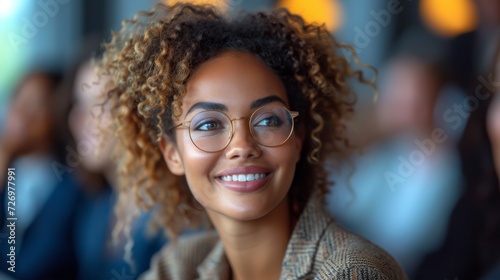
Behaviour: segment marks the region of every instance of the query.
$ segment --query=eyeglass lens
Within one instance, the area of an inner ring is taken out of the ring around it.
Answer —
[[[289,111],[285,107],[273,105],[262,107],[256,110],[252,115],[249,122],[249,126],[251,134],[255,141],[261,145],[271,147],[283,144],[289,137],[293,129],[293,121]],[[224,149],[230,141],[232,134],[232,121],[224,113],[217,111],[205,111],[197,114],[192,120],[190,124],[190,136],[194,144],[199,148],[205,151],[212,152],[218,151]]]

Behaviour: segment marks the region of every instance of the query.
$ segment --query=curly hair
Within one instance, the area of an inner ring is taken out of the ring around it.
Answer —
[[[181,114],[181,104],[186,92],[186,84],[195,70],[202,64],[228,51],[238,51],[252,54],[259,58],[279,77],[284,84],[291,109],[300,113],[299,123],[304,130],[305,139],[289,195],[292,215],[299,215],[306,202],[313,193],[323,201],[329,185],[325,160],[343,160],[348,146],[346,134],[345,117],[352,113],[356,98],[349,84],[349,79],[354,78],[359,82],[373,86],[373,82],[365,78],[362,71],[351,68],[346,58],[339,53],[342,48],[346,48],[360,65],[352,47],[336,41],[324,25],[308,24],[299,16],[291,14],[285,9],[247,14],[237,17],[226,16],[210,5],[198,5],[178,4],[171,6],[157,4],[151,11],[138,13],[133,19],[125,20],[120,31],[113,33],[112,40],[105,45],[105,53],[99,66],[103,72],[112,77],[115,85],[107,94],[114,104],[113,115],[119,140],[119,200],[116,210],[118,221],[115,233],[125,230],[132,217],[124,217],[125,210],[132,199],[143,210],[154,210],[154,224],[165,230],[173,240],[185,226],[206,221],[206,216],[188,189],[185,178],[172,175],[163,159],[158,143],[162,137],[171,137],[169,129]]]

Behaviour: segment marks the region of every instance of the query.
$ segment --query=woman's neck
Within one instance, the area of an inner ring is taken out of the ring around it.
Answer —
[[[263,217],[259,219],[251,221],[238,221],[221,215],[216,213],[208,213],[224,245],[225,252],[232,270],[232,280],[260,279],[279,279],[281,271],[281,266],[292,231],[291,218],[288,200],[286,196],[281,203],[269,213]]]

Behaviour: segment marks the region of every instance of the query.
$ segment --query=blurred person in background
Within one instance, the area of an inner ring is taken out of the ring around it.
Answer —
[[[457,114],[453,115],[455,123],[465,127],[458,146],[461,162],[464,192],[454,209],[448,227],[448,233],[442,246],[435,252],[427,256],[419,270],[416,279],[435,279],[455,277],[459,279],[499,279],[487,277],[491,270],[497,265],[500,254],[500,194],[498,190],[498,178],[495,172],[492,150],[486,127],[487,113],[495,88],[493,73],[495,50],[500,43],[500,2],[493,0],[477,0],[479,24],[477,30],[457,36],[451,40],[445,69],[449,82],[457,86],[465,93],[457,106]]]
[[[366,138],[381,142],[375,146],[367,146],[367,153],[355,161],[356,169],[351,184],[354,188],[354,196],[345,188],[334,189],[332,209],[341,220],[352,220],[354,216],[358,222],[349,224],[351,229],[362,234],[394,255],[403,265],[411,278],[424,279],[474,279],[483,275],[495,264],[498,255],[499,219],[496,203],[498,199],[497,183],[492,169],[491,153],[485,134],[485,112],[488,102],[479,100],[477,108],[464,112],[464,102],[473,97],[478,86],[483,86],[480,95],[488,95],[490,77],[480,76],[491,63],[495,47],[499,37],[500,2],[493,0],[477,0],[480,23],[477,29],[445,42],[430,45],[431,39],[410,34],[409,46],[411,56],[397,56],[389,66],[387,87],[381,86],[381,98],[376,110],[379,135]],[[436,140],[432,144],[434,128],[442,128],[444,133],[436,134]],[[419,151],[425,156],[422,161],[418,155]],[[345,207],[351,201],[351,207]]]
[[[494,85],[496,89],[494,96],[490,104],[488,109],[487,122],[487,126],[488,134],[490,139],[493,152],[493,156],[496,169],[496,174],[499,181],[500,181],[500,43],[497,50],[496,61],[494,69]],[[500,253],[496,257],[496,264],[487,275],[484,279],[500,279]],[[497,210],[496,217],[496,223],[500,223],[500,211]],[[492,220],[495,218],[492,214]],[[500,208],[497,204],[497,209],[499,209]],[[493,220],[493,224],[495,221]]]
[[[453,211],[448,227],[446,239],[442,246],[435,252],[428,255],[419,270],[416,279],[434,279],[456,277],[460,279],[499,279],[488,276],[497,264],[500,258],[500,198],[498,178],[494,168],[494,158],[492,148],[497,146],[493,130],[490,131],[492,143],[488,137],[486,126],[488,107],[491,107],[489,116],[494,116],[495,105],[498,101],[492,100],[494,83],[487,86],[481,86],[479,80],[477,85],[480,90],[475,92],[479,96],[486,97],[479,101],[476,110],[470,112],[465,130],[459,146],[462,159],[462,170],[464,177],[464,183],[465,191]],[[490,71],[481,77],[494,77]],[[492,127],[498,120],[494,121],[490,119],[489,126]]]
[[[494,164],[496,169],[496,173],[500,181],[500,45],[499,45],[496,62],[494,75],[495,79],[494,79],[496,91],[490,105],[489,104],[487,119],[487,128],[492,147],[494,160]]]
[[[494,0],[475,0],[477,11],[478,25],[475,30],[457,36],[451,39],[446,52],[444,68],[446,74],[447,82],[460,88],[465,95],[461,101],[468,99],[478,100],[477,107],[473,102],[469,105],[460,105],[471,108],[460,114],[460,125],[465,127],[459,146],[462,164],[462,169],[468,188],[476,182],[490,175],[486,174],[491,168],[490,162],[480,159],[489,157],[479,156],[477,148],[487,138],[485,124],[485,115],[490,99],[482,100],[480,88],[485,95],[491,95],[492,88],[491,83],[491,71],[496,48],[500,37],[500,1]],[[483,150],[482,153],[489,154],[488,150]]]
[[[366,237],[389,252],[400,263],[411,278],[423,258],[426,254],[439,247],[446,233],[446,225],[452,210],[460,194],[458,155],[455,148],[456,138],[449,130],[445,122],[439,117],[446,108],[440,105],[447,102],[439,96],[444,77],[439,65],[443,42],[418,29],[410,29],[402,38],[397,47],[396,52],[382,72],[382,84],[380,88],[380,99],[375,105],[369,125],[375,127],[374,135],[367,135],[371,142],[366,143],[363,154],[354,158],[355,171],[351,177],[340,174],[340,178],[348,177],[348,181],[334,188],[330,197],[330,211],[351,230]],[[426,41],[426,46],[417,43]],[[339,176],[334,173],[332,177]]]
[[[79,268],[78,279],[110,279],[125,275],[130,279],[134,279],[141,273],[149,268],[150,257],[164,245],[165,241],[162,235],[147,236],[147,227],[148,215],[142,216],[134,226],[132,233],[132,242],[126,243],[124,237],[117,237],[117,244],[112,242],[112,232],[115,222],[113,213],[116,197],[113,187],[116,183],[115,166],[113,159],[113,148],[115,140],[112,136],[109,118],[109,105],[101,106],[107,98],[103,91],[110,80],[102,75],[100,78],[90,59],[84,59],[75,69],[67,88],[71,91],[73,104],[69,116],[68,121],[74,140],[74,146],[82,164],[77,170],[82,183],[84,194],[83,198],[78,205],[78,210],[75,225],[75,246]],[[132,206],[125,211],[134,211]],[[124,250],[131,247],[131,251]]]
[[[70,171],[62,177],[58,168],[65,158],[64,145],[59,137],[57,111],[61,93],[56,90],[60,79],[60,75],[45,71],[35,71],[25,76],[12,96],[6,119],[5,129],[0,136],[1,171],[11,167],[15,168],[15,206],[16,228],[15,243],[8,243],[6,238],[2,238],[0,244],[0,256],[2,279],[12,276],[18,279],[74,279],[76,270],[76,259],[73,248],[72,226],[76,211],[75,207],[79,198],[79,190]],[[6,237],[11,233],[5,225],[7,217],[11,217],[7,209],[6,184],[2,184],[2,192],[0,198],[0,210],[2,219],[2,234]],[[7,255],[11,245],[15,245],[15,273],[8,271],[7,261],[11,260]],[[7,182],[2,177],[2,183]]]

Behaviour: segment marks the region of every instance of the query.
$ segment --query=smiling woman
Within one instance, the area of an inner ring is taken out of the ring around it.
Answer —
[[[117,208],[118,222],[116,233],[129,229],[133,217],[125,214],[132,198],[142,209],[154,211],[156,225],[165,229],[174,240],[185,225],[194,225],[207,219],[216,230],[184,238],[170,244],[153,259],[151,269],[143,279],[343,279],[405,279],[404,272],[388,254],[364,239],[348,232],[335,223],[324,208],[324,196],[328,189],[325,161],[341,161],[348,147],[343,122],[352,111],[355,97],[346,80],[353,78],[370,85],[361,72],[350,68],[346,59],[338,54],[341,48],[353,49],[337,42],[324,27],[305,23],[300,17],[281,9],[268,13],[247,14],[237,18],[227,18],[210,5],[181,5],[167,6],[159,4],[153,11],[140,13],[132,20],[126,21],[123,29],[114,35],[100,64],[101,70],[112,77],[115,86],[107,95],[114,105],[113,116],[117,128],[120,156],[120,202]]]

